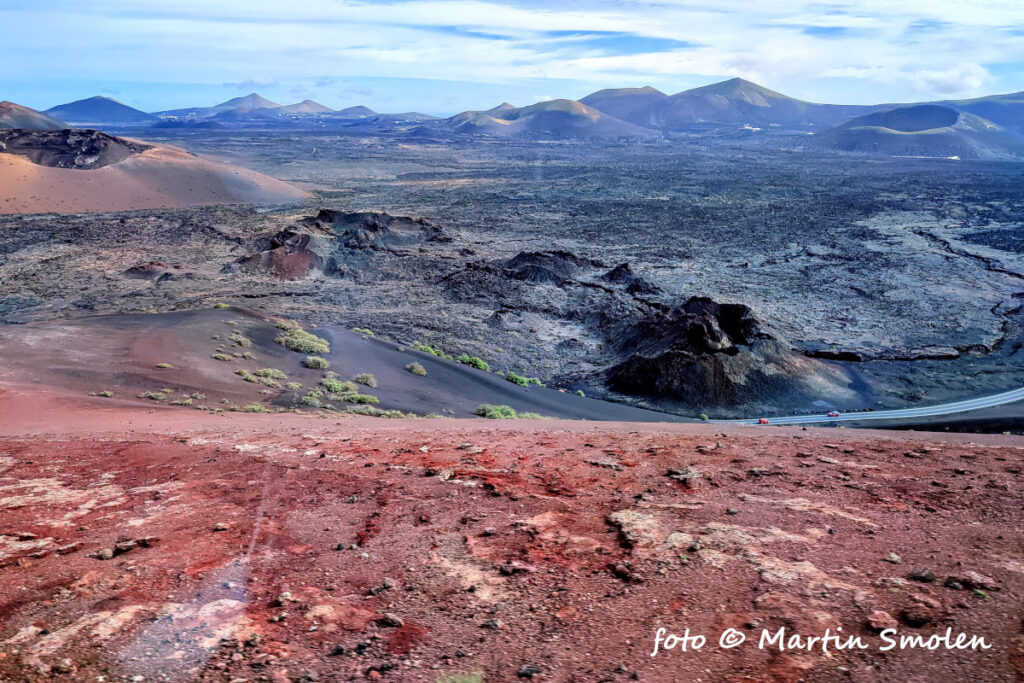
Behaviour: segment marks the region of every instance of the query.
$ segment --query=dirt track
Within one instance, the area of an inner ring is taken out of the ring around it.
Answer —
[[[0,618],[0,680],[130,680],[351,680],[436,681],[453,672],[481,672],[486,681],[514,680],[535,670],[534,681],[644,680],[869,681],[1019,680],[1022,673],[1021,440],[994,436],[975,446],[964,437],[837,431],[715,429],[693,426],[320,419],[290,415],[214,416],[173,409],[118,408],[95,398],[60,402],[45,394],[8,390],[0,399]],[[881,640],[866,622],[876,610],[890,614],[901,634],[964,632],[986,638],[992,650],[877,652]],[[783,627],[809,637],[839,626],[872,646],[869,650],[820,653],[757,650],[757,635]],[[656,628],[706,634],[712,642],[700,652],[650,654]],[[731,626],[748,634],[747,646],[719,650],[716,635]],[[910,572],[927,569],[937,575],[934,583],[909,579]],[[958,577],[962,590],[942,585],[949,576]]]

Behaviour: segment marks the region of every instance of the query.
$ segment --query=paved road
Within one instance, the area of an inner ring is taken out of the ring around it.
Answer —
[[[1024,387],[1010,391],[968,400],[925,407],[865,412],[842,413],[836,417],[830,417],[825,414],[773,417],[769,417],[771,425],[787,425],[817,423],[834,423],[848,421],[856,421],[898,419],[929,417],[959,413],[1016,402],[1024,399]],[[751,419],[708,420],[712,423],[724,423],[754,425],[758,424],[758,418]]]

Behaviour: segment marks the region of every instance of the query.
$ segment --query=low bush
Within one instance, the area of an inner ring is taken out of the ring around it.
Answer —
[[[425,368],[418,362],[412,362],[405,366],[405,369],[412,374],[418,376],[426,376],[427,372]]]
[[[255,370],[251,373],[259,377],[281,380],[286,380],[287,376],[285,373],[277,369],[271,368],[263,368]]]
[[[515,419],[518,415],[516,410],[509,406],[503,405],[482,404],[477,406],[474,412],[476,415],[490,419]]]
[[[311,369],[327,369],[329,366],[329,362],[324,358],[317,356],[307,356],[303,363],[304,366]]]
[[[347,394],[342,397],[346,402],[356,404],[374,405],[379,403],[379,399],[376,397],[371,395],[357,394]]]
[[[376,379],[373,374],[364,373],[353,377],[354,382],[373,388],[377,388],[378,384]]]
[[[161,363],[157,363],[155,367],[161,369],[170,369],[174,367],[170,364],[165,362]]]
[[[320,381],[321,383],[329,393],[343,395],[343,394],[358,393],[358,388],[355,383],[347,381],[343,381],[330,377],[326,377]]]
[[[304,330],[295,323],[277,323],[277,327],[284,332],[275,338],[276,342],[293,351],[310,354],[325,354],[330,352],[329,342]]]
[[[233,358],[231,356],[221,353],[214,353],[211,357],[216,360],[220,361],[229,362],[233,361]]]
[[[461,363],[483,371],[490,371],[490,365],[478,357],[461,354],[455,360]]]
[[[374,333],[369,329],[360,327],[354,327],[352,331],[371,337],[375,337]]]

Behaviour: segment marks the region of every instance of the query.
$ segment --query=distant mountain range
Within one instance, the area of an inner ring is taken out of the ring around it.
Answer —
[[[94,97],[54,107],[43,114],[77,125],[153,125],[166,129],[244,129],[273,128],[351,129],[363,132],[406,132],[421,136],[484,136],[502,138],[631,138],[640,139],[741,131],[747,133],[814,134],[812,147],[881,153],[900,151],[911,155],[991,157],[1024,154],[1024,92],[973,99],[916,104],[844,105],[820,104],[795,99],[740,78],[736,78],[670,95],[651,87],[600,90],[579,100],[557,99],[520,108],[506,102],[492,109],[467,111],[445,119],[421,114],[380,114],[360,105],[336,111],[309,99],[285,106],[253,93],[210,107],[196,107],[146,113],[105,97]],[[903,126],[908,119],[923,127],[932,121],[945,122],[940,127],[909,130],[887,127],[886,121]],[[863,118],[895,110],[907,110],[890,118]],[[4,120],[14,120],[15,113],[0,114],[0,126],[12,127]],[[17,120],[29,121],[29,110],[20,108]],[[935,109],[919,109],[925,105],[947,111],[942,115]],[[35,125],[56,125],[34,118]]]

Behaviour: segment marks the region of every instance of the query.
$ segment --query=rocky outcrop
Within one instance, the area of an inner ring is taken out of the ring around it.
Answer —
[[[747,306],[740,304],[721,304],[707,298],[691,298],[680,307],[653,314],[633,326],[613,342],[626,359],[609,370],[607,377],[608,388],[620,393],[654,399],[692,408],[760,404],[780,407],[800,404],[822,395],[843,395],[848,383],[842,371],[797,353],[767,330]]]
[[[658,287],[648,282],[641,277],[636,275],[632,270],[631,265],[627,262],[619,265],[601,277],[602,280],[608,282],[624,286],[629,294],[654,294],[661,291]]]
[[[22,156],[41,166],[86,170],[96,169],[116,163],[146,150],[149,146],[134,141],[116,137],[94,130],[64,130],[33,131],[17,130],[0,131],[0,152]]]
[[[422,218],[395,216],[382,212],[341,212],[323,208],[317,216],[305,219],[299,223],[305,226],[332,233],[336,238],[339,246],[352,250],[384,251],[397,253],[427,242],[450,242],[451,238],[440,225]]]

